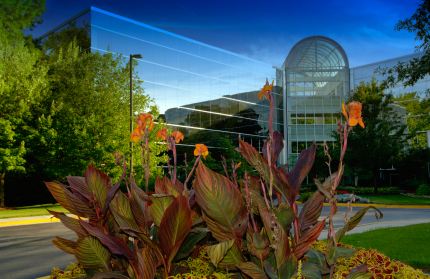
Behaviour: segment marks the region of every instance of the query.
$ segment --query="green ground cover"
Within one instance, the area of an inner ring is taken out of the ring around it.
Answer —
[[[1,209],[0,212],[0,219],[4,218],[27,217],[45,215],[49,215],[48,211],[46,210],[53,210],[59,212],[68,212],[64,208],[57,204],[44,204],[42,205],[28,206],[22,207],[18,207],[11,209]]]
[[[430,239],[430,223],[421,224],[402,227],[381,229],[371,231],[357,234],[348,235],[341,241],[344,243],[359,247],[376,249],[392,259],[399,260],[414,267],[426,270],[430,270],[430,251],[429,247]]]
[[[418,197],[413,197],[402,195],[359,195],[361,196],[369,199],[371,203],[385,204],[390,205],[430,205],[430,198]]]

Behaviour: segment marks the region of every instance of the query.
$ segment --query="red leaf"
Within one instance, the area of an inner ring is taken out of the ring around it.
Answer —
[[[70,191],[68,190],[66,186],[60,183],[56,182],[44,182],[50,192],[57,202],[71,213],[81,217],[91,218],[95,218],[95,213],[92,208]]]
[[[196,178],[193,185],[195,191],[197,203],[202,209],[207,217],[212,221],[218,225],[208,227],[214,235],[219,241],[223,241],[232,239],[236,239],[240,241],[246,230],[248,220],[247,211],[240,192],[234,184],[234,183],[224,176],[210,170],[201,161],[196,170]]]
[[[299,218],[300,227],[301,233],[302,234],[308,229],[316,224],[321,213],[323,206],[324,200],[325,198],[323,194],[318,191],[317,191],[306,201],[300,213]]]
[[[77,243],[74,241],[73,241],[56,236],[52,241],[55,246],[61,250],[67,253],[74,255],[76,251],[75,250],[77,247]]]
[[[97,206],[102,210],[106,204],[107,194],[108,191],[111,187],[111,182],[109,177],[105,174],[96,168],[92,165],[90,165],[85,172],[84,177],[85,175],[85,181],[88,186],[88,188],[94,197],[97,202]]]
[[[167,262],[167,269],[170,270],[170,264],[188,233],[191,229],[192,225],[192,221],[191,216],[192,212],[189,206],[188,202],[186,198],[182,196],[179,196],[173,200],[173,201],[164,213],[163,217],[161,221],[160,226],[158,233],[158,237],[160,242],[160,247],[164,254]]]
[[[88,200],[92,199],[91,198],[91,193],[90,193],[84,177],[74,176],[67,176],[67,181],[73,193],[78,193],[84,197]]]
[[[296,196],[299,192],[299,189],[301,184],[308,174],[312,167],[315,159],[316,145],[312,143],[312,146],[305,150],[301,152],[294,168],[288,175],[288,178],[291,189],[292,189],[290,199],[290,204],[294,201]]]
[[[307,230],[305,234],[303,234],[294,248],[294,253],[297,259],[299,259],[308,251],[310,247],[318,238],[322,230],[324,229],[325,225],[325,219],[324,219],[308,230]]]
[[[165,194],[175,196],[175,197],[182,193],[184,189],[182,184],[181,184],[178,180],[176,184],[173,184],[171,180],[166,177],[162,177],[162,178],[157,177],[155,184],[155,193],[160,194]]]
[[[282,150],[284,146],[283,142],[283,138],[282,134],[278,131],[275,131],[273,134],[272,142],[271,147],[271,155],[272,165],[275,165],[279,156],[279,155]],[[263,146],[263,155],[267,162],[268,159],[267,154],[267,140],[266,140]]]
[[[64,213],[56,212],[49,210],[48,211],[48,212],[57,218],[61,220],[61,221],[64,225],[65,226],[75,232],[78,236],[79,237],[83,237],[87,236],[87,234],[85,230],[82,227],[79,222],[79,220],[71,217],[69,217],[65,214]]]

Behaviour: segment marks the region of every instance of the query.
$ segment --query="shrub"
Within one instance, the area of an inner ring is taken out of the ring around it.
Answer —
[[[416,195],[425,196],[430,196],[430,185],[426,184],[423,184],[419,185],[416,191]]]
[[[374,188],[372,187],[362,187],[346,186],[342,186],[337,189],[345,191],[359,195],[373,195],[374,193]],[[400,188],[396,187],[378,187],[378,194],[385,195],[400,194]]]
[[[173,155],[173,165],[168,166],[169,176],[156,178],[155,193],[150,193],[137,187],[132,174],[127,174],[126,163],[121,179],[114,184],[106,174],[89,165],[83,177],[67,177],[68,186],[55,182],[46,183],[50,192],[59,203],[79,219],[72,218],[62,213],[50,212],[78,235],[76,241],[56,237],[53,242],[60,249],[75,256],[88,275],[100,278],[184,278],[193,273],[193,266],[202,267],[198,272],[210,277],[217,275],[247,276],[253,278],[289,278],[295,275],[309,277],[311,273],[319,277],[328,275],[339,257],[352,254],[355,250],[337,245],[344,235],[355,227],[370,208],[375,210],[379,219],[383,213],[371,206],[361,209],[338,231],[334,232],[334,215],[336,211],[335,192],[343,173],[343,158],[346,151],[348,135],[354,125],[364,126],[361,116],[361,104],[354,102],[343,108],[343,113],[347,121],[339,127],[342,148],[338,169],[323,181],[314,180],[318,190],[312,194],[299,211],[296,201],[300,193],[301,185],[311,169],[315,158],[316,144],[302,151],[294,168],[289,171],[285,166],[278,166],[276,162],[283,147],[282,135],[269,125],[269,135],[260,154],[252,145],[240,140],[238,151],[258,175],[246,173],[241,178],[236,174],[240,164],[235,165],[231,173],[226,170],[224,175],[212,171],[203,163],[209,151],[204,144],[196,144],[194,165],[183,183],[177,178],[176,155],[176,144],[184,138],[179,131],[160,130],[156,135],[166,142]],[[141,146],[144,160],[143,171],[147,186],[149,175],[149,153],[148,142],[152,128],[152,118],[145,113],[138,117],[137,126],[130,139]],[[328,222],[328,243],[324,253],[311,248]],[[267,82],[258,96],[269,100],[269,123],[273,117],[272,86]],[[331,208],[328,218],[320,218],[325,198],[329,201]],[[362,270],[352,270],[350,276],[357,276]],[[121,184],[125,186],[125,193],[120,190]],[[189,261],[184,266],[184,259],[189,257]]]

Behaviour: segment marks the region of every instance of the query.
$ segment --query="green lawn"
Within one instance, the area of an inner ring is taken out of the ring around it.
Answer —
[[[348,235],[343,238],[342,242],[348,244],[359,247],[376,249],[393,259],[399,260],[416,268],[430,270],[430,223],[422,224],[394,228],[379,229],[363,233]]]
[[[60,212],[68,212],[64,208],[59,205],[55,204],[45,204],[43,205],[30,206],[22,207],[17,207],[13,209],[1,209],[0,212],[0,219],[3,218],[26,217],[35,216],[45,215],[49,215],[47,209]]]
[[[375,195],[377,196],[371,195],[364,195],[362,196],[369,199],[371,203],[375,203],[391,205],[430,205],[430,198],[416,197],[412,197],[401,195]]]

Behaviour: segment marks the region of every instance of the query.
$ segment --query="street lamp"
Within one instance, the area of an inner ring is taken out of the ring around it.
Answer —
[[[129,105],[130,123],[129,122],[130,130],[130,136],[133,131],[133,75],[133,58],[137,59],[141,59],[143,55],[139,54],[130,54],[129,60],[130,76],[130,101]],[[129,147],[130,155],[130,172],[132,175],[133,171],[133,143],[130,139]]]

